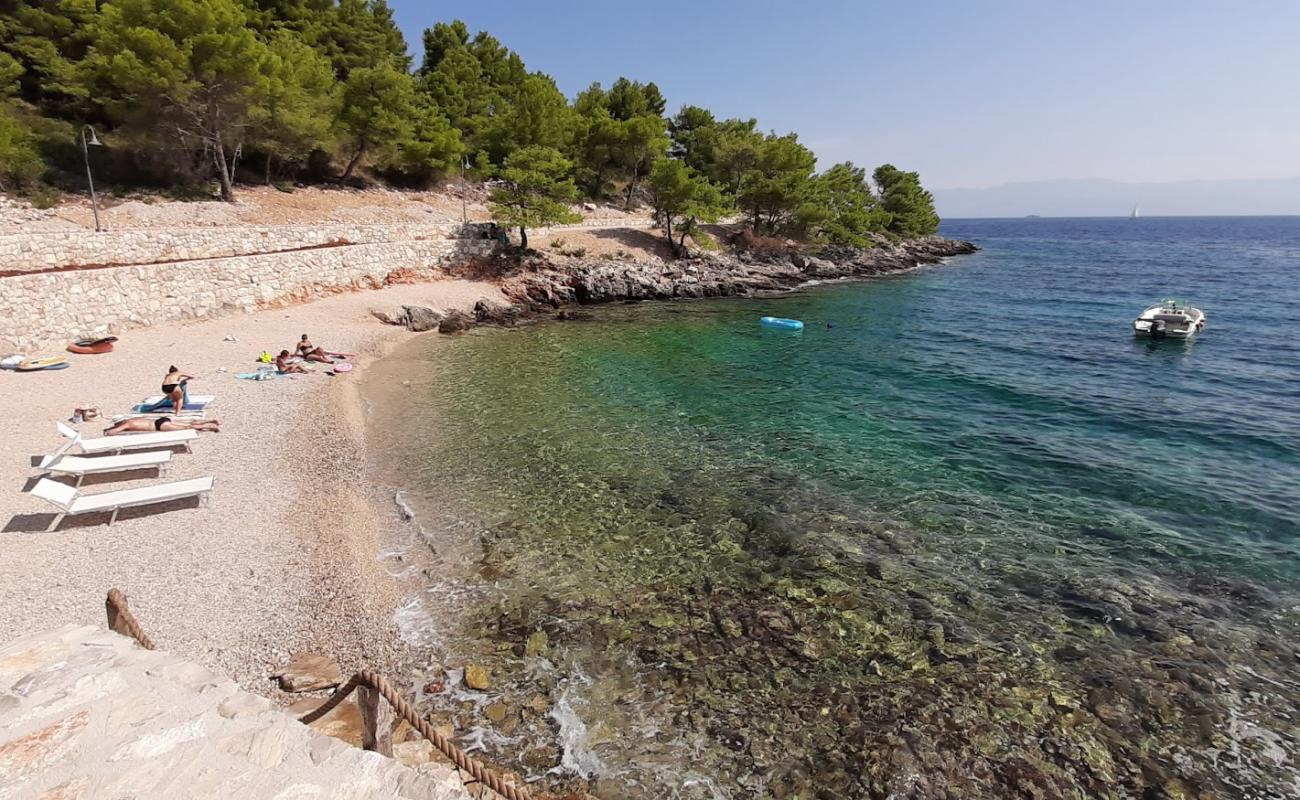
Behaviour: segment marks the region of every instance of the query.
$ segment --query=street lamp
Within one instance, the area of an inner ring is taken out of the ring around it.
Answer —
[[[462,198],[462,224],[464,225],[467,221],[467,204],[465,194],[466,189],[465,180],[465,170],[468,166],[468,161],[467,156],[463,155],[460,162],[460,186]]]
[[[88,146],[102,146],[95,133],[94,129],[89,125],[84,125],[80,132],[80,136],[86,168],[88,184],[92,200],[92,206],[95,222],[95,230],[98,232],[102,231],[99,218],[96,195],[88,155]],[[89,137],[86,136],[89,131]]]

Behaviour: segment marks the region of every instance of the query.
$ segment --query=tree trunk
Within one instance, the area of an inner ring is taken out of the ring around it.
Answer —
[[[221,197],[224,201],[233,201],[233,194],[232,178],[225,157],[224,146],[219,135],[215,137],[214,158],[219,178]]]
[[[268,187],[272,184],[272,162],[273,158],[272,154],[268,152],[266,156],[265,171],[265,182]]]
[[[363,157],[367,148],[366,143],[363,142],[358,148],[349,162],[340,180],[343,183],[347,183],[352,176],[355,169],[358,165]]]
[[[671,214],[665,214],[665,224],[667,240],[670,246],[670,250],[676,257],[676,249],[674,243],[672,231],[672,218]]]
[[[520,225],[521,249],[526,251],[528,247],[528,240],[525,226]]]
[[[626,192],[624,210],[628,210],[630,208],[631,200],[637,184],[637,172],[634,170]]]

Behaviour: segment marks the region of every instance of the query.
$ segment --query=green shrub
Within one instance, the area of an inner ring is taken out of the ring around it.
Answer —
[[[39,180],[44,170],[44,165],[36,148],[34,138],[29,130],[20,121],[8,105],[0,105],[0,188],[12,190],[21,190],[31,186]]]
[[[43,184],[38,184],[27,193],[28,198],[34,208],[41,209],[49,209],[55,207],[58,203],[61,197],[61,193],[54,188]]]
[[[721,246],[715,238],[703,230],[698,229],[690,234],[690,237],[701,250],[715,252],[721,250]]]
[[[566,243],[565,239],[561,237],[557,237],[552,239],[549,246],[554,250],[562,251]]]

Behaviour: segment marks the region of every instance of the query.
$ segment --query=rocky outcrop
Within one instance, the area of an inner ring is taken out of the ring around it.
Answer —
[[[711,255],[668,262],[655,258],[639,261],[563,256],[552,254],[534,255],[522,260],[505,253],[492,262],[479,261],[449,269],[450,274],[478,278],[490,275],[498,280],[510,305],[479,301],[472,314],[456,311],[443,314],[425,307],[406,306],[396,309],[372,309],[371,313],[382,321],[416,331],[437,330],[443,333],[457,333],[479,324],[512,326],[524,318],[544,314],[560,320],[587,320],[591,316],[571,306],[626,301],[689,299],[753,295],[757,293],[788,291],[815,280],[881,277],[910,271],[952,256],[975,252],[978,248],[970,243],[936,236],[900,242],[879,238],[871,248],[824,248],[814,255],[796,250],[770,254]]]
[[[953,256],[975,252],[978,248],[971,243],[934,236],[894,243],[881,238],[872,249],[826,248],[815,256],[799,252],[768,255],[711,256],[667,262],[656,259],[635,262],[548,256],[523,264],[522,268],[503,280],[503,291],[516,303],[536,312],[577,304],[590,304],[629,300],[657,300],[738,296],[764,292],[789,290],[813,280],[878,277],[904,272]]]

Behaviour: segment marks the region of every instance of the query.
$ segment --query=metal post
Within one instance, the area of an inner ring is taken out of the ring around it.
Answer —
[[[467,204],[465,196],[466,185],[465,184],[465,170],[467,163],[467,158],[463,155],[460,164],[461,170],[460,174],[462,198],[462,224],[464,225],[467,221]]]
[[[95,223],[95,230],[98,232],[102,231],[98,212],[97,199],[88,154],[88,142],[86,134],[88,130],[96,145],[100,144],[92,129],[89,125],[85,125],[81,131],[81,136],[83,151],[83,156],[85,163],[89,188],[92,200],[92,207]]]

